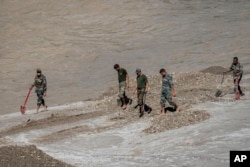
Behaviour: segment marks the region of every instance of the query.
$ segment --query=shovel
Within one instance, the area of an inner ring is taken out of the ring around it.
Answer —
[[[25,100],[24,105],[21,105],[20,110],[22,114],[25,114],[26,108],[25,106],[28,100],[30,93],[32,89],[29,89],[28,93]]]
[[[223,73],[221,83],[216,93],[215,94],[216,97],[220,97],[222,93],[221,88],[224,81],[224,75]]]

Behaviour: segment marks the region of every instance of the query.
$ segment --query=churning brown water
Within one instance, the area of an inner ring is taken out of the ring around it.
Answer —
[[[96,97],[103,90],[116,82],[116,74],[113,68],[113,63],[119,63],[129,71],[130,75],[134,77],[134,69],[139,66],[146,74],[157,74],[160,67],[164,67],[171,71],[191,71],[200,70],[212,65],[219,65],[227,67],[231,63],[232,57],[239,56],[240,60],[245,66],[245,70],[249,72],[250,52],[249,46],[250,40],[250,2],[246,0],[237,1],[233,0],[216,1],[212,0],[141,0],[137,1],[129,0],[118,1],[114,0],[67,0],[55,1],[33,0],[20,1],[10,0],[0,0],[0,78],[1,82],[0,89],[0,97],[1,113],[16,112],[24,100],[28,88],[33,81],[36,67],[41,68],[48,79],[48,101],[50,106],[84,100]],[[28,108],[35,108],[35,98],[34,93],[28,104]]]

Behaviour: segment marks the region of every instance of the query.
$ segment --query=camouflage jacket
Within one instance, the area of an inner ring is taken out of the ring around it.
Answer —
[[[171,91],[171,89],[173,85],[173,79],[172,75],[168,74],[166,76],[162,78],[162,92],[165,93],[163,92],[168,93],[172,92]]]
[[[34,80],[34,82],[32,86],[35,86],[36,88],[36,90],[43,90],[45,93],[47,90],[47,83],[46,78],[42,73],[40,77],[38,77],[36,76]]]
[[[236,65],[232,64],[229,70],[229,72],[233,71],[233,75],[234,77],[238,75],[238,74],[241,75],[243,74],[243,66],[239,63]]]

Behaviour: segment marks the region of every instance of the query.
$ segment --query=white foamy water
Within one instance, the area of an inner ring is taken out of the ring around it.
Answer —
[[[42,137],[63,130],[80,126],[84,126],[93,128],[97,128],[101,126],[112,126],[115,122],[110,120],[109,116],[101,116],[93,119],[81,120],[75,122],[57,126],[40,128],[18,133],[10,136],[6,136],[7,140],[12,143],[25,144],[34,144],[50,155],[58,159],[77,166],[157,166],[171,166],[175,167],[182,166],[198,166],[212,167],[216,166],[225,167],[229,165],[229,150],[250,150],[250,121],[249,109],[250,107],[249,92],[245,92],[247,95],[240,100],[232,102],[233,95],[227,95],[228,102],[209,102],[195,106],[194,109],[205,110],[211,113],[211,118],[203,122],[174,130],[171,130],[156,134],[146,135],[141,131],[151,123],[139,118],[137,122],[119,128],[111,129],[96,133],[96,132],[74,134],[73,136],[65,136],[58,140],[51,139],[50,144],[43,144],[37,141]],[[1,127],[3,130],[5,124],[14,120],[18,123],[25,121],[27,117],[20,115],[9,114],[0,117]],[[93,112],[89,110],[84,110],[92,102],[70,104],[53,109],[60,112],[60,109],[75,109],[79,107],[84,109],[78,113]],[[30,118],[33,120],[45,118],[56,111],[49,111],[44,113],[34,114]]]

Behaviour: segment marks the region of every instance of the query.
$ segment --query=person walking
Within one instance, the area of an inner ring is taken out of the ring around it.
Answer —
[[[126,70],[126,69],[120,67],[119,64],[115,64],[114,67],[114,68],[118,73],[119,90],[119,95],[118,95],[122,103],[123,104],[121,106],[124,111],[127,107],[127,103],[132,104],[132,99],[129,99],[126,95],[126,87],[128,90],[129,86],[129,76]]]
[[[45,75],[43,75],[41,69],[37,69],[36,71],[36,75],[34,81],[35,82],[31,85],[30,89],[32,90],[34,86],[36,88],[35,91],[37,95],[37,104],[36,113],[38,113],[40,106],[43,105],[45,111],[47,109],[47,105],[45,103],[44,97],[46,96],[47,86],[47,81]]]
[[[172,97],[176,97],[176,93],[174,87],[173,79],[172,75],[168,74],[165,69],[161,68],[159,72],[162,77],[162,86],[160,102],[161,108],[161,115],[164,115],[165,113],[165,107],[167,100],[170,105],[171,105],[175,107],[176,112],[179,112],[179,107],[174,101],[173,103]]]
[[[242,91],[241,89],[240,82],[242,78],[243,74],[243,67],[238,60],[238,57],[234,57],[233,60],[232,64],[229,69],[228,71],[224,71],[224,74],[226,74],[232,71],[233,71],[234,83],[235,86],[236,84],[239,91],[240,95],[240,96],[244,96],[245,95]],[[236,93],[236,88],[234,90]],[[238,80],[238,83],[235,82]]]
[[[144,114],[144,97],[148,91],[149,85],[147,77],[141,72],[141,69],[137,68],[136,71],[137,77],[136,81],[137,79],[137,85],[136,83],[135,89],[133,94],[135,94],[137,91],[138,105],[140,108],[140,116],[141,118]]]

